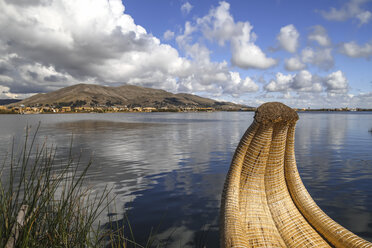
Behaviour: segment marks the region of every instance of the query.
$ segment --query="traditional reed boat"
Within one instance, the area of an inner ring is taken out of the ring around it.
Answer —
[[[221,234],[221,247],[227,248],[262,247],[372,247],[371,243],[357,236],[328,217],[316,204],[304,186],[298,172],[295,157],[294,148],[295,126],[299,116],[295,111],[282,103],[274,102],[262,104],[257,110],[253,122],[242,138],[235,152],[225,183],[221,204],[220,228]]]

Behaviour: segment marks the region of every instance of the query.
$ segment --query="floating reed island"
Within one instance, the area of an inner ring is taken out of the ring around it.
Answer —
[[[274,102],[262,104],[257,110],[253,122],[242,138],[235,152],[225,183],[221,204],[221,218],[220,222],[221,238],[221,247],[227,248],[234,247],[348,247],[372,247],[371,243],[357,236],[334,221],[321,210],[314,201],[304,186],[297,169],[294,150],[295,130],[296,123],[299,118],[296,112],[282,103]]]

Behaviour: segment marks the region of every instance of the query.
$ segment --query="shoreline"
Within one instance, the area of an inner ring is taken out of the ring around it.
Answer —
[[[255,112],[255,110],[217,110],[205,111],[201,110],[187,111],[178,111],[172,110],[170,111],[115,111],[117,112],[111,111],[103,111],[81,112],[72,112],[74,111],[68,112],[22,112],[24,113],[10,111],[8,112],[1,112],[0,110],[0,115],[22,115],[55,114],[105,114],[120,113],[124,114],[135,113],[202,113],[225,112]],[[334,110],[330,109],[331,110],[298,110],[295,112],[302,113],[350,113],[348,112],[353,113],[358,112],[356,113],[367,112],[372,112],[372,109],[354,110]]]

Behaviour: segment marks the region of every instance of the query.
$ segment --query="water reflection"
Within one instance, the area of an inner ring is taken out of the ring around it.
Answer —
[[[372,162],[370,153],[372,146],[372,139],[365,134],[367,134],[368,126],[371,122],[371,114],[363,114],[339,113],[331,114],[323,113],[311,114],[305,113],[300,116],[296,137],[296,155],[301,175],[307,188],[320,207],[329,215],[338,222],[364,238],[371,240],[372,236],[372,220],[371,211],[372,203],[371,198],[372,192],[371,188],[372,178]]]
[[[112,185],[117,196],[116,205],[119,218],[127,211],[136,236],[136,241],[144,241],[152,227],[158,227],[158,238],[169,238],[169,247],[193,247],[199,244],[207,244],[207,247],[218,247],[218,214],[222,188],[231,158],[240,138],[252,121],[253,113],[193,113],[111,114],[60,115],[16,116],[0,116],[0,142],[1,152],[8,149],[10,137],[21,134],[26,123],[34,126],[41,120],[40,139],[48,135],[48,142],[58,145],[58,155],[61,159],[67,154],[72,135],[75,153],[82,153],[82,160],[87,161],[92,157],[94,162],[89,174],[89,183],[98,187],[103,187],[107,184]],[[341,224],[365,238],[372,240],[372,189],[371,185],[372,173],[372,136],[367,134],[372,122],[372,114],[358,113],[301,113],[296,133],[296,157],[301,175],[307,188],[322,209]]]

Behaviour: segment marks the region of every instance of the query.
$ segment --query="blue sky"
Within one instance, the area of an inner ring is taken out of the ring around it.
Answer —
[[[23,98],[39,92],[47,92],[78,83],[88,83],[115,86],[125,83],[168,90],[175,93],[184,92],[255,106],[268,101],[281,101],[293,107],[359,107],[372,108],[372,0],[333,1],[329,0],[307,1],[286,1],[282,0],[264,1],[254,0],[250,1],[134,0],[29,0],[0,0],[0,6],[4,13],[0,18],[0,98]]]

